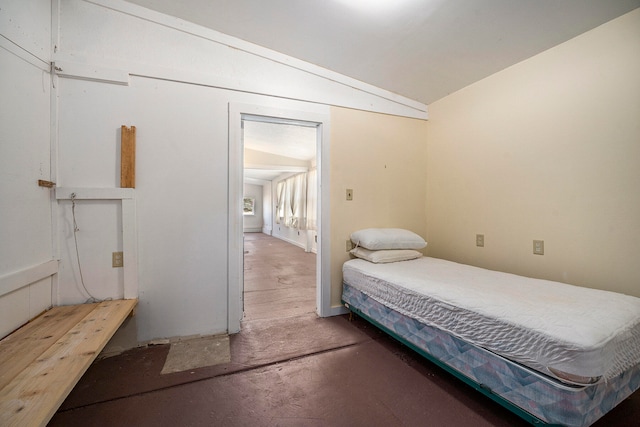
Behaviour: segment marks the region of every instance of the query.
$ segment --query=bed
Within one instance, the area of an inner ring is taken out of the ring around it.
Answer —
[[[350,309],[488,396],[532,423],[572,426],[589,426],[640,387],[640,298],[504,273],[422,256],[417,250],[427,244],[418,236],[414,240],[397,238],[399,231],[405,237],[414,234],[404,230],[382,229],[368,229],[351,236],[357,247],[352,253],[357,256],[343,265],[343,303]],[[372,231],[377,238],[369,239]]]

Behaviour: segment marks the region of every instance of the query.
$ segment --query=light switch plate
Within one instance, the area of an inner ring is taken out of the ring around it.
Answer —
[[[477,234],[476,237],[476,246],[480,247],[484,247],[484,235],[482,234]]]
[[[533,254],[542,255],[544,255],[544,241],[542,240],[533,240]]]

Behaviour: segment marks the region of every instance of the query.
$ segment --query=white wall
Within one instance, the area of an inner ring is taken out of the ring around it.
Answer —
[[[274,224],[272,232],[273,236],[299,247],[303,249],[306,249],[308,241],[308,234],[306,230],[299,230],[294,228],[288,227],[283,224]],[[314,231],[310,239],[313,239],[313,235],[315,235]]]
[[[51,8],[47,1],[3,0],[0,10],[0,104],[0,337],[4,336],[44,310],[51,306],[52,280],[50,276],[58,269],[52,255],[53,249],[51,219],[51,189],[38,187],[37,180],[51,180],[50,143],[50,77],[49,73]]]
[[[273,207],[271,202],[272,198],[272,184],[273,183],[269,182],[262,185],[262,193],[263,227],[262,232],[268,235],[271,235],[273,229],[272,225],[273,217]]]
[[[263,213],[264,209],[263,196],[263,186],[259,185],[245,183],[243,195],[245,197],[253,197],[255,201],[254,211],[254,215],[243,215],[243,232],[262,232],[263,226]]]
[[[137,326],[137,341],[163,337],[224,332],[227,327],[227,302],[225,298],[227,286],[227,105],[230,100],[257,104],[282,103],[261,97],[186,84],[132,76],[130,86],[118,86],[81,80],[61,79],[59,85],[61,111],[60,126],[60,182],[62,186],[112,186],[118,181],[117,162],[118,133],[120,124],[135,125],[137,129],[136,193],[138,230],[140,307],[134,319]],[[88,269],[100,275],[98,264],[110,264],[111,251],[122,250],[117,238],[118,216],[110,204],[95,203],[95,208],[102,206],[103,212],[83,213],[84,203],[79,202],[77,214],[101,226],[101,237],[91,238],[104,243],[81,253]],[[80,302],[83,298],[77,291],[79,286],[72,272],[74,262],[72,253],[66,253],[62,260],[60,292],[63,304]],[[100,296],[118,297],[123,284],[113,285],[121,279],[112,275],[108,268],[89,285],[99,287]],[[71,235],[61,226],[61,247],[71,248]],[[69,224],[69,210],[61,205],[59,224]],[[81,231],[78,244],[85,245]],[[294,104],[288,108],[305,108]]]
[[[58,71],[55,94],[59,102],[59,119],[57,123],[58,181],[62,189],[73,187],[113,187],[119,185],[119,137],[121,125],[137,127],[136,183],[139,308],[135,317],[122,328],[107,349],[126,348],[155,338],[225,332],[228,324],[228,271],[229,105],[251,104],[291,111],[328,115],[330,103],[425,115],[415,109],[304,70],[256,54],[219,42],[220,34],[117,0],[99,0],[90,3],[79,0],[60,0],[60,41],[54,57]],[[76,210],[79,227],[78,240],[86,285],[96,297],[121,297],[123,286],[122,270],[110,268],[112,252],[122,250],[120,206],[118,201],[79,201]],[[78,303],[86,299],[79,282],[74,252],[69,200],[58,202],[58,235],[62,257],[58,301],[62,304]]]

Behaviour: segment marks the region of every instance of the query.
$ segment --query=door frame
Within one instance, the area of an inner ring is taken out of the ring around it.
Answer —
[[[318,182],[318,236],[316,262],[316,300],[317,314],[321,317],[334,315],[331,304],[330,243],[330,222],[329,147],[329,116],[325,114],[281,109],[258,105],[235,103],[229,103],[228,180],[228,293],[228,333],[240,332],[240,324],[243,314],[243,301],[244,269],[242,199],[243,188],[244,152],[242,120],[247,119],[270,121],[276,123],[298,124],[308,126],[312,124],[317,128],[316,139]]]

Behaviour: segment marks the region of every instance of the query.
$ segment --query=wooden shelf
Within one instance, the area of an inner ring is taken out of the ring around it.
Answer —
[[[75,385],[127,317],[132,313],[137,303],[137,299],[104,301],[99,303],[54,307],[2,340],[0,344],[0,365],[2,369],[0,376],[0,426],[45,426]]]

